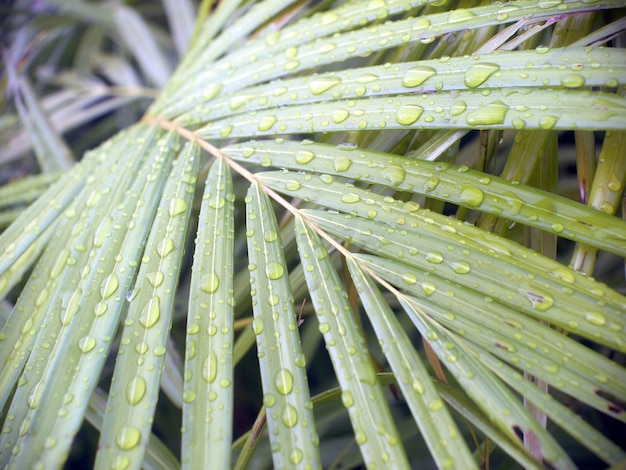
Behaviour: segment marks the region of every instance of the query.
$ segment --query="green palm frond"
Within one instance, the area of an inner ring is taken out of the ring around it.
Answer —
[[[0,338],[0,462],[9,468],[61,468],[75,449],[85,419],[99,431],[99,441],[92,457],[95,468],[314,468],[363,465],[369,468],[413,468],[426,462],[439,468],[574,468],[590,462],[616,466],[626,461],[626,452],[610,428],[623,429],[626,386],[623,277],[605,273],[598,265],[604,257],[621,262],[626,255],[626,225],[619,208],[625,186],[626,63],[618,1],[431,2],[412,0],[201,2],[195,33],[190,26],[191,2],[183,2],[178,16],[175,2],[98,5],[76,0],[43,2],[50,19],[23,25],[11,15],[12,47],[7,54],[6,97],[16,97],[16,115],[3,115],[0,139],[9,151],[0,163],[15,162],[33,148],[42,174],[0,187],[0,292],[4,300]],[[65,67],[75,58],[71,79],[34,85],[40,65]],[[573,190],[552,170],[571,161],[579,173]],[[102,75],[115,79],[95,92],[94,101],[82,101],[80,85],[102,82]],[[100,127],[75,139],[61,133],[97,118]],[[92,43],[70,48],[61,33],[91,37]],[[147,110],[138,98],[152,93],[145,86],[163,87]],[[87,144],[91,149],[68,171],[64,162]],[[125,99],[106,101],[107,114],[94,110],[98,100],[118,93]],[[574,157],[567,155],[566,131],[575,131]],[[140,122],[128,122],[126,112],[146,111]],[[17,116],[22,123],[16,138],[9,135]],[[57,53],[28,52],[36,43]],[[69,123],[66,112],[85,106]],[[173,74],[176,57],[188,48]]]

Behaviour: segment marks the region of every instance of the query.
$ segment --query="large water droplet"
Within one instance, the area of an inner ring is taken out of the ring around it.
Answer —
[[[467,9],[463,8],[459,8],[451,11],[448,16],[448,22],[453,23],[465,21],[469,20],[475,17],[475,14],[471,11]]]
[[[274,379],[276,389],[280,394],[285,395],[290,394],[293,388],[293,377],[290,371],[284,368],[278,371],[275,376],[275,381]]]
[[[141,439],[141,433],[137,427],[133,426],[123,426],[118,432],[116,438],[116,443],[119,448],[123,450],[130,450],[137,446]]]
[[[306,164],[308,163],[315,158],[315,156],[313,152],[306,150],[299,150],[295,155],[295,159],[296,163],[301,164]]]
[[[461,203],[473,208],[479,207],[483,203],[484,197],[483,191],[473,186],[465,185],[461,185],[461,192],[459,196],[459,200]]]
[[[341,396],[342,402],[345,407],[348,408],[354,405],[354,400],[352,395],[350,391],[349,390],[346,390],[342,391]]]
[[[148,302],[144,308],[141,315],[139,319],[139,323],[145,328],[149,328],[153,326],[157,323],[160,318],[160,300],[159,296],[154,295]]]
[[[271,116],[265,116],[259,121],[258,126],[258,130],[261,131],[266,131],[270,129],[275,124],[277,120],[276,116],[275,116],[269,115]]]
[[[547,115],[545,115],[540,117],[539,122],[539,126],[540,128],[545,130],[552,129],[556,124],[558,120],[558,116]]]
[[[399,108],[396,114],[396,122],[401,125],[410,125],[417,121],[422,114],[424,110],[421,106],[408,104]]]
[[[600,326],[604,326],[606,323],[606,319],[604,315],[598,312],[587,312],[585,315],[586,320],[595,325]]]
[[[144,378],[139,376],[132,379],[128,384],[126,388],[126,397],[129,404],[134,406],[140,402],[144,398],[146,391],[147,387],[146,382]]]
[[[200,289],[204,292],[211,294],[217,291],[219,284],[219,277],[214,273],[208,273],[210,274],[205,274],[202,278],[200,285]]]
[[[187,207],[187,205],[186,201],[180,198],[174,198],[171,202],[169,208],[169,215],[173,217],[182,213],[186,211]]]
[[[561,83],[564,87],[569,88],[577,88],[583,86],[585,83],[585,78],[578,74],[571,74],[566,76],[561,79]]]
[[[100,287],[100,292],[103,299],[106,299],[112,296],[117,290],[119,286],[119,282],[117,277],[115,273],[112,273],[103,280]]]
[[[352,163],[353,162],[349,159],[344,157],[338,157],[334,158],[333,163],[334,169],[338,172],[343,172],[347,171],[350,167]]]
[[[298,421],[298,414],[296,408],[291,405],[286,404],[283,409],[281,419],[284,425],[290,428],[296,425]]]
[[[204,359],[202,366],[202,377],[206,382],[211,383],[216,379],[217,373],[218,360],[217,356],[214,352],[210,352],[207,358]]]
[[[360,201],[361,200],[360,196],[354,193],[345,193],[341,195],[341,200],[345,203],[356,203]]]
[[[81,338],[80,339],[78,345],[78,346],[81,351],[81,352],[86,353],[92,350],[93,350],[96,345],[96,341],[93,337],[89,336],[85,336]]]
[[[169,255],[175,248],[175,246],[173,241],[170,237],[166,237],[162,242],[158,244],[157,249],[157,253],[163,258]]]
[[[531,304],[532,308],[533,308],[539,311],[545,311],[549,309],[553,305],[554,301],[550,295],[546,293],[535,291],[527,291],[522,293],[524,293]]]
[[[506,115],[509,109],[509,107],[500,100],[497,100],[481,108],[468,114],[466,118],[467,124],[473,126],[493,125],[502,124],[505,120]]]
[[[437,72],[434,68],[426,66],[417,66],[407,70],[402,79],[402,86],[409,88],[416,87],[422,84],[431,77],[437,74]]]
[[[341,78],[333,76],[329,76],[327,77],[322,77],[316,78],[309,83],[308,87],[312,94],[318,95],[341,83]]]
[[[277,262],[271,262],[267,264],[266,269],[266,274],[270,280],[276,280],[282,277],[284,273],[284,270],[283,265]]]
[[[475,88],[479,86],[485,82],[489,77],[500,70],[500,68],[497,64],[489,63],[479,63],[473,65],[469,67],[465,74],[464,79],[464,84],[469,88]]]
[[[164,274],[160,271],[156,271],[146,275],[147,280],[148,280],[153,287],[157,287],[161,285],[164,279]]]

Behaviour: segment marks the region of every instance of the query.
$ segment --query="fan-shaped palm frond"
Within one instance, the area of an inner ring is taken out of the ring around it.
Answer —
[[[179,16],[174,2],[163,2],[173,41],[130,6],[113,3],[110,9],[75,0],[55,3],[47,47],[65,48],[55,31],[75,32],[87,20],[98,45],[114,39],[124,47],[116,69],[130,71],[125,82],[102,56],[107,47],[90,49],[102,73],[121,80],[101,93],[131,95],[108,105],[106,113],[152,93],[139,80],[164,88],[143,117],[88,152],[69,171],[63,168],[71,151],[58,134],[102,114],[90,111],[69,123],[59,119],[25,79],[41,58],[22,66],[23,40],[6,53],[7,78],[25,134],[7,144],[10,161],[32,145],[46,173],[1,188],[0,289],[7,308],[0,337],[1,461],[11,468],[62,467],[85,418],[99,430],[97,468],[184,468],[366,466],[370,468],[409,468],[427,460],[444,469],[519,464],[528,468],[573,468],[595,457],[610,466],[626,462],[626,453],[607,431],[569,406],[572,402],[617,426],[624,422],[626,387],[623,280],[591,278],[599,252],[618,259],[626,256],[626,221],[616,216],[626,180],[626,52],[600,44],[623,32],[623,19],[610,20],[620,1],[513,1],[501,4],[404,0],[321,1],[203,2],[193,38],[186,1]],[[576,131],[575,160],[583,202],[556,187],[558,162],[567,160],[558,131]],[[254,424],[244,416],[243,431],[232,424],[247,406],[259,413]],[[156,407],[164,401],[183,411],[174,423]],[[189,49],[170,79],[171,58],[189,44]],[[574,455],[571,442],[587,447],[589,456]],[[249,391],[244,384],[259,373],[260,385]],[[95,106],[71,94],[70,105]],[[603,143],[596,164],[594,137]],[[257,360],[243,359],[256,346]],[[34,37],[27,27],[15,37]],[[118,126],[104,117],[109,133]],[[556,255],[556,239],[566,242]]]

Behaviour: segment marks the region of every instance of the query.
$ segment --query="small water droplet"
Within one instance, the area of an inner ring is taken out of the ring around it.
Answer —
[[[452,267],[453,271],[459,274],[464,274],[469,273],[471,269],[469,264],[465,261],[457,261],[450,263],[451,267]]]
[[[563,231],[563,227],[562,224],[558,223],[555,223],[551,225],[552,230],[557,233],[561,233]]]
[[[262,318],[258,317],[254,319],[252,323],[253,330],[256,335],[258,335],[262,333],[264,327],[263,323]]]
[[[349,113],[347,110],[343,109],[336,109],[332,111],[331,116],[332,121],[338,124],[344,121],[349,117]]]
[[[469,67],[465,74],[464,79],[464,84],[469,88],[475,88],[483,84],[492,75],[500,70],[500,68],[497,64],[489,63],[479,63],[473,65]]]
[[[564,87],[569,88],[577,88],[583,86],[585,83],[585,78],[578,74],[569,74],[561,79],[561,83]]]
[[[467,105],[465,101],[459,101],[455,103],[454,103],[450,109],[450,112],[451,116],[457,116],[461,114],[466,111],[467,107]]]
[[[123,426],[118,432],[116,438],[116,443],[119,448],[123,450],[130,450],[137,446],[141,439],[141,433],[137,427],[133,426]]]
[[[616,174],[612,174],[609,179],[609,181],[607,185],[608,189],[613,192],[617,192],[621,190],[622,186],[622,183]]]
[[[574,275],[572,271],[566,268],[557,268],[550,271],[549,274],[565,282],[570,283],[574,283],[575,279]]]
[[[293,180],[289,180],[285,182],[285,189],[288,191],[296,191],[300,189],[301,189],[302,185],[297,181]]]
[[[540,311],[546,311],[553,305],[554,301],[550,295],[546,293],[535,291],[527,291],[523,292],[527,298],[530,302],[533,309]]]
[[[444,259],[442,254],[438,252],[428,252],[430,253],[426,253],[425,257],[427,261],[432,262],[430,263],[438,264],[442,263]]]
[[[436,411],[440,410],[443,406],[443,401],[440,399],[434,399],[429,405],[429,409],[432,411]]]
[[[295,465],[299,464],[302,460],[303,458],[303,454],[302,450],[296,447],[295,447],[291,450],[289,458],[291,464]]]
[[[145,328],[149,328],[153,326],[157,323],[160,318],[160,300],[159,296],[154,295],[148,302],[144,308],[141,315],[139,319],[139,323]]]
[[[160,271],[154,271],[156,272],[148,273],[146,277],[147,279],[153,287],[157,287],[161,285],[164,279],[164,274]]]
[[[126,397],[129,404],[134,406],[140,402],[144,398],[146,391],[147,387],[146,382],[144,378],[139,376],[132,379],[128,384],[126,388]]]
[[[269,393],[264,395],[263,400],[264,405],[268,408],[271,408],[275,403],[275,396],[272,394]]]
[[[319,331],[323,334],[324,334],[330,331],[331,328],[329,323],[323,322],[319,324]]]

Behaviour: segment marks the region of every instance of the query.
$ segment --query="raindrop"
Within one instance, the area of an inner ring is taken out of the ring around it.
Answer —
[[[276,116],[273,116],[269,115],[271,116],[266,116],[261,119],[258,124],[258,130],[261,131],[266,131],[270,129],[276,122],[277,120]]]
[[[102,299],[106,299],[110,297],[115,293],[119,286],[119,282],[117,277],[114,272],[103,280],[100,287],[100,291]]]
[[[349,112],[343,109],[337,109],[332,111],[331,117],[332,121],[338,124],[346,120],[349,116]]]
[[[422,84],[431,77],[437,74],[437,72],[434,68],[427,66],[417,66],[407,70],[402,79],[402,86],[409,88],[416,87]]]
[[[569,88],[577,88],[582,86],[586,83],[584,77],[578,74],[571,74],[566,76],[561,79],[561,83],[564,87]]]
[[[274,382],[276,389],[281,395],[286,395],[292,392],[293,386],[293,377],[290,371],[284,368],[282,368],[276,373]]]
[[[176,216],[186,211],[187,207],[187,205],[186,201],[180,198],[174,198],[171,202],[169,208],[169,215],[172,217]]]
[[[170,254],[175,248],[175,246],[173,241],[170,237],[166,237],[157,247],[157,252],[160,256],[164,258]]]
[[[426,253],[426,260],[430,262],[435,264],[439,264],[443,262],[443,258],[444,259],[442,254],[438,252],[429,252],[431,253]]]
[[[399,108],[396,114],[396,122],[401,125],[410,125],[416,122],[422,114],[424,110],[421,106],[408,104]]]
[[[574,275],[572,271],[566,268],[557,268],[550,271],[549,274],[565,282],[570,283],[574,283],[575,279]]]
[[[80,351],[84,353],[88,353],[89,351],[93,350],[96,345],[96,341],[93,337],[89,336],[85,336],[80,339],[78,345]]]
[[[467,9],[463,8],[458,8],[458,9],[451,11],[448,17],[448,22],[451,23],[460,22],[470,20],[475,17],[475,14],[471,11]]]
[[[346,193],[342,194],[341,199],[344,203],[356,203],[360,201],[362,199],[357,194],[351,193]]]
[[[537,291],[531,292],[529,291],[524,293],[531,304],[532,308],[541,311],[546,311],[552,306],[554,302],[553,298],[549,295],[545,293],[535,292]]]
[[[465,261],[458,261],[450,263],[450,264],[455,273],[461,274],[465,274],[470,272],[470,264]]]
[[[130,450],[137,446],[141,439],[141,433],[137,427],[133,426],[124,426],[118,431],[116,439],[116,443],[119,448],[123,450]]]
[[[282,265],[280,263],[276,262],[271,262],[267,264],[266,269],[266,274],[270,280],[276,280],[282,277],[284,273],[284,269]]]
[[[255,318],[252,323],[253,330],[256,335],[258,335],[262,333],[264,325],[262,319],[259,317]]]
[[[285,183],[285,189],[288,191],[296,191],[300,189],[301,189],[302,185],[297,181],[293,180],[290,180]]]
[[[315,156],[313,152],[306,150],[301,150],[296,153],[295,158],[296,163],[301,164],[306,164],[313,160]]]
[[[210,352],[207,358],[204,359],[202,366],[202,377],[206,382],[211,383],[216,379],[217,373],[217,368],[218,360],[217,356],[214,352]]]
[[[598,312],[587,312],[585,315],[586,320],[595,325],[600,326],[604,326],[606,323],[606,319],[604,315]]]
[[[128,384],[126,388],[126,397],[129,404],[134,406],[140,402],[144,398],[146,391],[147,387],[145,379],[142,377],[134,377]]]
[[[469,88],[475,88],[481,85],[492,75],[500,70],[500,68],[497,64],[489,63],[480,63],[470,66],[465,74],[464,79],[464,84]]]
[[[200,288],[203,292],[211,294],[216,292],[219,286],[219,277],[214,273],[210,273],[203,276],[200,284]]]
[[[159,296],[154,295],[149,301],[144,308],[140,317],[139,322],[143,327],[148,328],[152,327],[159,320],[160,316],[160,300]]]
[[[164,274],[160,271],[154,271],[156,272],[148,273],[146,277],[149,282],[153,287],[157,287],[161,285],[164,279]]]
[[[341,396],[342,402],[345,407],[348,408],[354,405],[354,400],[352,395],[350,391],[349,390],[346,390],[342,391]]]
[[[461,192],[459,196],[459,201],[464,204],[468,206],[473,208],[478,207],[482,204],[484,199],[484,195],[483,191],[473,186],[465,185],[461,185]]]
[[[334,158],[333,163],[334,169],[338,172],[343,172],[347,171],[350,167],[352,163],[353,162],[349,159],[344,157],[338,157]]]
[[[298,421],[298,414],[296,408],[291,405],[286,404],[283,409],[281,419],[284,425],[290,428],[296,425]]]
[[[327,77],[320,77],[313,80],[308,84],[308,86],[312,94],[318,95],[341,83],[341,78],[333,76],[329,76]]]
[[[558,120],[558,117],[550,115],[545,115],[540,117],[539,122],[539,126],[540,128],[545,130],[552,129],[556,124]]]
[[[436,285],[430,282],[421,282],[421,287],[425,294],[428,296],[432,295],[436,290]]]
[[[291,464],[296,465],[300,463],[302,461],[303,457],[303,452],[299,448],[295,447],[291,450],[289,459]]]
[[[450,111],[451,116],[457,116],[461,114],[466,111],[467,107],[467,106],[466,102],[461,100],[455,103],[451,106]]]
[[[470,112],[466,118],[467,125],[473,126],[492,125],[502,124],[504,121],[509,108],[508,106],[499,100],[493,102],[471,113]]]

